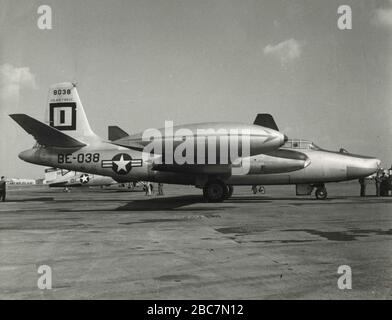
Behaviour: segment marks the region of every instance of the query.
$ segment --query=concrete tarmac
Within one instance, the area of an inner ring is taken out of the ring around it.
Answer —
[[[310,196],[295,196],[295,186],[266,186],[266,195],[253,195],[249,187],[236,187],[232,198],[222,203],[204,203],[199,188],[164,185],[164,197],[145,196],[143,192],[132,192],[114,187],[103,189],[74,188],[68,193],[42,186],[9,186],[8,191],[8,202],[0,203],[0,299],[306,299],[392,299],[392,197],[359,197],[359,185],[357,181],[349,183],[327,184],[329,199],[317,200]],[[52,270],[52,290],[42,290],[37,287],[38,274],[37,270],[40,265],[49,265]],[[338,267],[346,264],[352,269],[352,289],[338,289]],[[368,194],[375,194],[373,184],[368,186]]]

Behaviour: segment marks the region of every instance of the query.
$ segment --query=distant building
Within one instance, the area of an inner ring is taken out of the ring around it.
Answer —
[[[7,184],[12,185],[34,185],[36,184],[36,180],[32,179],[28,179],[14,178],[11,178],[7,179]]]
[[[41,179],[37,179],[36,182],[37,185],[41,185],[45,184],[45,181],[42,177]]]

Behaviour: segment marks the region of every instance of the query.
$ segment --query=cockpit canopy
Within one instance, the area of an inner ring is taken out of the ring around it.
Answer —
[[[320,148],[312,142],[307,140],[297,139],[289,139],[282,147],[282,148],[293,149],[306,149],[317,150],[321,150],[321,148]]]

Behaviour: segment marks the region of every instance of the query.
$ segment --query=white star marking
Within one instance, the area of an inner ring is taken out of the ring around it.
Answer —
[[[127,172],[126,165],[132,161],[128,160],[124,160],[123,155],[121,155],[121,157],[119,161],[113,161],[117,166],[117,172],[121,172],[119,171],[124,170],[126,172]]]
[[[88,181],[88,176],[86,175],[82,175],[81,178],[81,182],[83,183],[87,183]]]

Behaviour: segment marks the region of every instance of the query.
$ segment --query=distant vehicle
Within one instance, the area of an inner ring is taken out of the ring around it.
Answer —
[[[109,186],[113,184],[118,184],[115,180],[110,177],[103,176],[85,173],[67,170],[63,169],[49,168],[45,170],[45,183],[51,187],[67,187],[102,186]]]
[[[345,181],[368,177],[379,170],[381,163],[379,159],[372,157],[350,154],[346,149],[341,149],[337,152],[325,150],[306,140],[298,139],[290,139],[278,150],[295,152],[306,155],[309,162],[307,166],[298,170],[285,173],[279,173],[249,176],[249,179],[253,179],[253,185],[283,185],[296,184],[296,195],[310,195],[315,188],[315,193],[316,199],[326,199],[328,194],[324,183]],[[265,126],[270,126],[278,131],[275,121],[271,122],[272,116],[264,114],[259,114],[254,123],[260,123]],[[233,177],[230,183],[237,184],[241,184]]]

